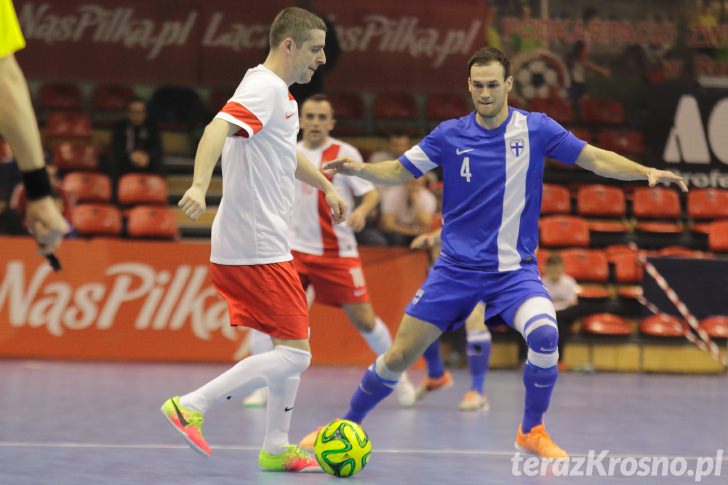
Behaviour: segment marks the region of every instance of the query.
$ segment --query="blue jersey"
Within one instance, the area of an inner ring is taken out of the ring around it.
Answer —
[[[486,130],[475,121],[475,111],[464,117],[443,122],[420,142],[398,159],[416,177],[441,165],[443,173],[443,222],[441,258],[456,265],[488,271],[500,272],[517,270],[524,264],[535,264],[535,249],[538,244],[538,222],[541,205],[545,156],[573,165],[586,144],[545,114],[527,112],[509,107],[508,119],[494,130]]]

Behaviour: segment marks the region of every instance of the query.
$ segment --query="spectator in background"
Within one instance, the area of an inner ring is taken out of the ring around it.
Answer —
[[[437,209],[437,199],[425,186],[426,181],[424,177],[408,181],[403,185],[392,186],[382,198],[380,207],[381,213],[380,227],[388,241],[390,245],[402,245],[409,246],[415,237],[431,230]]]
[[[578,117],[580,112],[580,99],[587,94],[587,71],[591,71],[605,77],[611,77],[611,72],[608,68],[600,66],[591,60],[589,56],[589,52],[591,45],[591,38],[588,30],[588,26],[591,20],[596,17],[597,11],[591,7],[584,10],[583,19],[584,30],[583,38],[574,43],[566,58],[566,63],[569,70],[571,81],[569,96],[572,104],[573,113]]]
[[[488,13],[485,20],[484,31],[484,35],[485,45],[493,48],[501,49],[501,37],[495,25],[497,17],[497,6],[494,4],[488,4]]]
[[[162,163],[162,152],[160,132],[156,123],[148,117],[145,103],[142,99],[135,97],[127,102],[126,117],[115,124],[112,131],[112,144],[110,158],[108,162],[107,173],[112,177],[114,192],[121,176],[128,173],[142,172],[146,173],[161,174],[163,170]]]
[[[564,346],[571,333],[571,328],[576,318],[581,317],[578,302],[579,286],[573,277],[565,273],[564,264],[560,255],[551,253],[546,262],[543,283],[553,303],[558,324],[559,336],[558,346],[559,356],[559,370],[565,370],[565,366],[562,362],[564,351]]]
[[[371,154],[367,163],[374,163],[389,160],[396,159],[412,146],[410,135],[403,131],[393,131],[388,136],[388,143],[386,149],[377,151]],[[381,198],[383,198],[386,191],[390,190],[393,187],[389,185],[378,185],[376,186]]]

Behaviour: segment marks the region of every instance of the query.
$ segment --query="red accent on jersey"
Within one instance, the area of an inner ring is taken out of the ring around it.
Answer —
[[[256,115],[240,104],[236,102],[228,102],[222,109],[221,111],[228,114],[245,123],[256,133],[262,129],[263,125]]]
[[[321,229],[322,237],[323,255],[339,256],[339,243],[334,229],[329,207],[326,201],[325,193],[319,190],[318,197],[318,207],[319,221]],[[339,156],[340,144],[333,144],[323,151],[321,159],[321,165],[334,160]],[[331,176],[324,173],[327,179],[332,180]]]
[[[293,100],[295,99],[293,95],[289,92],[288,93],[289,100]]]

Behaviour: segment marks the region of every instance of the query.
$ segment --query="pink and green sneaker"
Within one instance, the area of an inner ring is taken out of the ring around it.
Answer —
[[[286,451],[279,454],[271,454],[262,449],[259,455],[259,465],[261,469],[268,471],[295,472],[323,472],[316,459],[304,451],[296,445],[289,445]]]
[[[160,410],[169,422],[184,438],[193,450],[205,456],[210,456],[212,451],[206,442],[202,433],[201,429],[204,419],[201,413],[182,407],[179,403],[179,396],[175,396],[165,401]]]

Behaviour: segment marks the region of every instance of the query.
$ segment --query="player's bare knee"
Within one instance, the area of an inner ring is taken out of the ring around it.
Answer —
[[[383,361],[386,366],[393,371],[398,372],[404,372],[409,366],[407,355],[403,348],[400,346],[393,345],[383,356]]]

